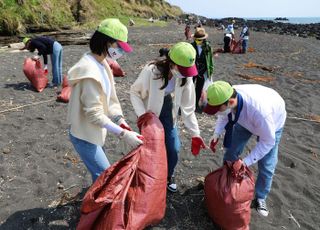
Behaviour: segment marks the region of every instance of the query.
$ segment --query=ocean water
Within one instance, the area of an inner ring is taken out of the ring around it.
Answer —
[[[277,22],[289,23],[294,24],[307,24],[316,23],[320,23],[320,17],[285,17],[290,20],[289,21],[275,21]],[[269,20],[274,21],[276,20],[273,20],[277,17],[264,17],[258,18],[259,17],[255,18],[245,18],[249,20],[251,19],[254,20]]]

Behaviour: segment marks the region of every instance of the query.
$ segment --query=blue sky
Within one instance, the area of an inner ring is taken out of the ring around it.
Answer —
[[[251,0],[166,0],[171,4],[179,6],[184,12],[193,13],[211,18],[232,17],[320,17],[320,0]]]

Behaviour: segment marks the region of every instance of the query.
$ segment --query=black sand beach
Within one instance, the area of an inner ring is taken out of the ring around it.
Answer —
[[[0,57],[0,187],[0,229],[75,229],[80,213],[81,198],[91,183],[91,178],[68,139],[68,126],[66,120],[67,104],[56,102],[56,90],[47,88],[41,93],[35,92],[22,72],[24,57],[33,55],[26,52],[1,52]],[[218,53],[215,57],[215,80],[226,80],[234,84],[261,84],[277,90],[285,100],[288,116],[279,150],[279,160],[268,202],[270,213],[267,218],[262,218],[253,209],[250,228],[255,230],[302,229],[315,230],[320,229],[320,166],[320,102],[319,97],[320,75],[320,41],[313,38],[305,38],[256,32],[251,32],[249,46],[255,50],[244,55]],[[208,150],[204,151],[196,158],[190,153],[190,136],[182,124],[180,128],[182,147],[176,173],[179,194],[168,194],[166,215],[160,224],[148,229],[216,229],[207,214],[204,202],[203,179],[210,171],[218,168],[222,162],[223,152],[221,148],[214,154]],[[116,78],[117,91],[127,122],[136,129],[136,119],[129,98],[129,88],[145,64],[159,55],[158,50],[162,47],[184,40],[184,25],[173,24],[167,27],[129,28],[129,39],[134,49],[133,53],[120,59],[119,62],[127,74],[125,78]],[[80,59],[81,55],[88,50],[88,46],[64,46],[64,73]],[[203,137],[208,143],[213,132],[215,119],[204,114],[197,115]],[[110,134],[106,141],[108,145],[108,157],[111,162],[115,162],[123,156],[117,147],[119,140]],[[223,36],[221,31],[206,27],[213,49],[222,48]],[[250,62],[260,64],[267,68],[248,68],[244,66]],[[249,147],[254,145],[253,139]],[[236,30],[236,36],[241,32]],[[21,106],[15,110],[9,110]],[[256,165],[252,169],[256,171]]]

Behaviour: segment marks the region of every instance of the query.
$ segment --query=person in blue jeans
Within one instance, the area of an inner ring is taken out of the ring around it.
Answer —
[[[174,175],[174,170],[178,162],[178,155],[180,151],[180,142],[177,124],[177,119],[180,110],[182,119],[185,125],[189,130],[191,137],[191,151],[193,155],[198,155],[201,149],[206,147],[204,142],[200,135],[197,119],[195,115],[195,89],[193,83],[192,77],[198,74],[198,72],[195,64],[196,52],[191,44],[184,42],[180,42],[172,46],[168,53],[165,53],[165,58],[152,61],[145,66],[131,87],[130,94],[130,99],[136,114],[139,117],[148,111],[155,113],[159,118],[164,128],[165,134],[165,143],[167,152],[168,170],[168,174],[167,189],[171,192],[177,192],[177,186]]]
[[[242,52],[244,55],[247,51],[248,44],[249,40],[249,35],[250,35],[249,31],[249,27],[247,25],[246,20],[243,24],[242,30],[240,34],[240,39],[242,42]]]
[[[270,88],[258,84],[236,85],[232,86],[228,83],[224,81],[217,81],[208,87],[207,92],[207,104],[203,111],[210,115],[218,114],[218,118],[216,122],[215,129],[210,145],[211,149],[215,152],[215,147],[224,130],[225,132],[223,144],[226,149],[224,156],[224,161],[234,161],[238,160],[242,152],[252,135],[257,136],[257,144],[246,157],[243,158],[243,163],[248,167],[258,162],[258,175],[255,187],[255,198],[252,204],[261,216],[267,217],[269,213],[266,203],[267,197],[271,189],[272,181],[278,159],[278,148],[286,118],[285,102],[277,92]]]
[[[68,72],[68,81],[72,89],[68,107],[68,122],[70,125],[70,139],[75,149],[91,174],[93,183],[97,179],[99,175],[107,169],[110,165],[107,157],[102,147],[105,143],[105,139],[108,132],[117,136],[120,140],[125,142],[131,150],[136,148],[143,143],[142,136],[132,130],[125,121],[121,107],[116,92],[114,78],[111,69],[106,60],[107,56],[115,60],[132,51],[131,46],[127,43],[128,35],[128,30],[118,19],[110,18],[102,21],[90,39],[90,52],[86,53]]]
[[[62,84],[63,77],[62,76],[62,61],[63,49],[60,43],[56,41],[55,41],[51,38],[43,36],[39,36],[41,37],[30,38],[26,37],[22,40],[25,45],[25,47],[21,49],[26,49],[30,51],[30,52],[34,52],[36,48],[38,52],[38,55],[42,55],[43,56],[44,66],[45,73],[48,73],[48,60],[47,55],[50,55],[51,59],[52,67],[52,73],[53,77],[52,82],[49,86],[52,87],[56,87]]]

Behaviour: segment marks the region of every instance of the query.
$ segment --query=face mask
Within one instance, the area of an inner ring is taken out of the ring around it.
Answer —
[[[202,44],[202,40],[195,40],[195,42],[197,45],[201,45]]]
[[[230,112],[231,114],[231,108],[228,107],[225,111],[219,112],[221,111],[217,112],[217,115],[223,116],[227,116]]]
[[[115,60],[119,58],[124,55],[125,52],[123,51],[124,50],[118,47],[116,48],[110,47],[109,49],[108,47],[108,52],[110,56],[113,60]]]
[[[178,71],[174,69],[171,69],[171,74],[172,72],[173,77],[177,78],[181,78],[179,79],[184,78],[186,78],[182,75],[180,75],[182,74]]]

